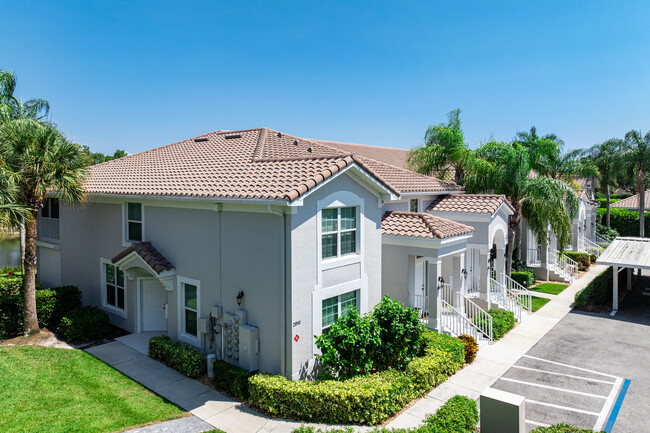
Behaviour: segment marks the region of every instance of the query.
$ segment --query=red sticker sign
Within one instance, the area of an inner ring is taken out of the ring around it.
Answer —
[[[300,338],[298,334],[297,333],[294,337],[294,341],[297,342],[298,342]]]

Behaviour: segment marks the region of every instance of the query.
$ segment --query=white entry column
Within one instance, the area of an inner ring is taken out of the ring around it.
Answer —
[[[429,303],[429,313],[428,328],[440,332],[440,318],[442,307],[441,308],[440,294],[438,288],[438,280],[442,275],[442,261],[439,259],[430,259],[428,263],[428,273]]]

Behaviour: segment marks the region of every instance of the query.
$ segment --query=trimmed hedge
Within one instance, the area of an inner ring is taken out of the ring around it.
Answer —
[[[103,338],[110,332],[110,323],[108,314],[96,307],[92,306],[86,306],[74,310],[70,312],[63,317],[57,330],[68,340],[90,341]]]
[[[524,287],[529,287],[535,283],[536,275],[535,271],[531,269],[522,269],[519,271],[511,271],[511,278]]]
[[[392,429],[384,427],[371,430],[371,433],[474,433],[478,424],[479,414],[476,401],[465,396],[457,395],[450,399],[437,410],[435,414],[431,414],[426,417],[423,424],[413,429],[398,428]],[[350,427],[345,428],[329,429],[325,431],[309,426],[302,425],[301,427],[293,430],[293,433],[354,433],[354,429]]]
[[[207,369],[206,360],[202,353],[195,348],[181,342],[173,340],[168,336],[157,336],[149,339],[149,357],[160,361],[164,364],[191,378],[197,378],[205,374]]]
[[[515,326],[515,320],[514,313],[511,311],[496,309],[491,309],[487,311],[492,317],[493,334],[493,338],[495,341],[501,338]]]
[[[0,296],[13,295],[19,295],[23,293],[23,278],[21,274],[17,273],[9,272],[11,273],[0,276]],[[44,288],[43,284],[36,280],[36,290],[43,290]]]
[[[443,335],[435,336],[429,331],[424,333],[424,356],[416,358],[407,365],[405,372],[390,370],[356,377],[342,381],[329,380],[307,381],[291,381],[281,376],[272,376],[264,374],[255,375],[249,379],[250,403],[254,406],[270,415],[316,422],[364,424],[374,425],[382,422],[399,411],[412,399],[420,397],[442,382],[464,365],[464,343],[458,339]]]
[[[247,400],[249,396],[249,391],[248,380],[251,375],[251,373],[227,362],[219,360],[214,363],[214,376],[213,381],[216,387],[224,391],[229,395],[240,400]]]
[[[636,211],[616,208],[612,208],[610,211],[610,227],[618,232],[620,236],[630,236],[639,237],[640,218],[638,210]],[[645,230],[646,236],[650,236],[650,212],[645,212]],[[597,221],[601,224],[605,225],[605,209],[597,209]]]
[[[577,262],[580,271],[584,271],[588,269],[591,263],[590,254],[584,252],[568,251],[564,251],[561,253],[573,260]]]
[[[539,427],[531,431],[531,433],[598,433],[593,430],[580,428],[563,423],[561,424],[553,425],[549,427]]]
[[[604,271],[593,279],[584,289],[576,293],[574,300],[576,309],[590,311],[603,311],[608,310],[612,307],[613,285],[613,269],[610,267]],[[619,273],[619,289],[626,286],[627,278],[627,271]]]
[[[71,286],[63,286],[50,289],[37,289],[35,293],[36,301],[37,314],[40,326],[55,328],[59,325],[64,315],[73,310],[81,307],[81,299],[82,295],[78,288]],[[17,293],[0,295],[0,339],[8,338],[22,334],[24,312],[23,307],[24,298],[22,292],[22,277],[20,277],[19,289]],[[11,281],[9,284],[4,286],[7,291],[15,289],[15,282]]]

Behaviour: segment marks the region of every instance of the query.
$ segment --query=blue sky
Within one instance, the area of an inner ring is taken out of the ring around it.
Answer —
[[[131,1],[1,1],[3,20],[0,30],[0,67],[17,73],[19,98],[42,97],[50,101],[52,118],[67,135],[94,150],[109,153],[119,147],[132,153],[218,129],[239,129],[266,126],[299,136],[409,148],[420,143],[428,124],[443,122],[448,111],[460,107],[467,141],[472,147],[491,137],[506,140],[535,124],[540,133],[557,133],[569,148],[586,147],[632,129],[650,130],[650,2],[574,1],[503,2],[495,1],[392,1],[199,2]]]

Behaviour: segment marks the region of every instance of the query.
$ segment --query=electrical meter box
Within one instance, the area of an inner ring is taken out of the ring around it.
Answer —
[[[255,371],[259,369],[259,332],[258,328],[250,325],[241,325],[239,329],[239,365],[241,368],[250,372]]]

